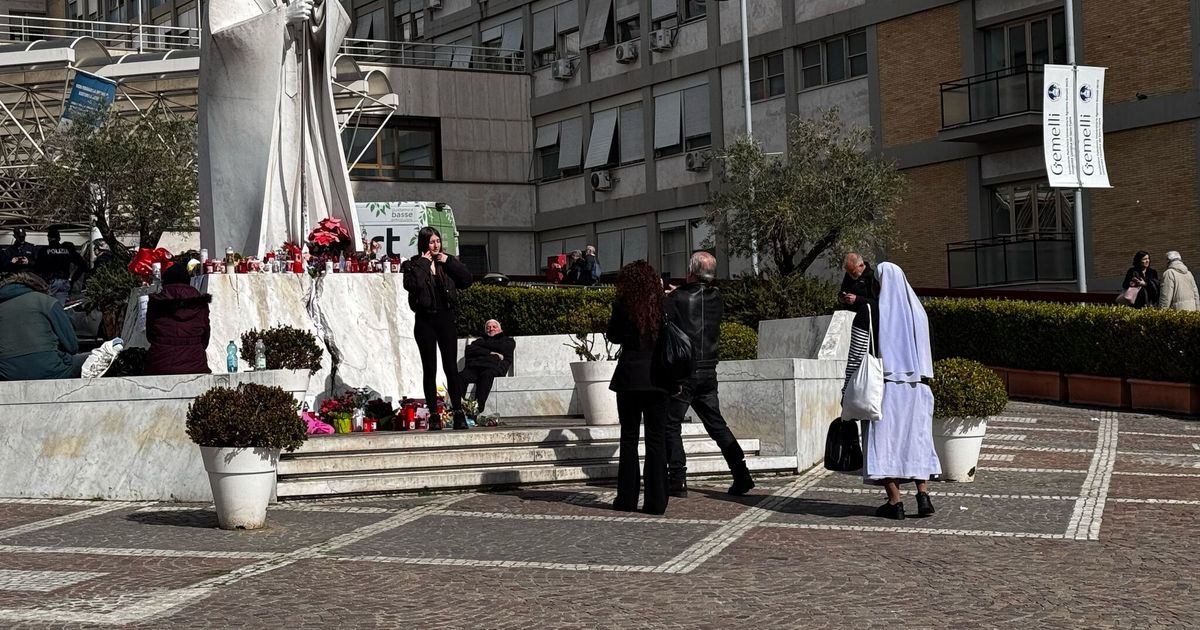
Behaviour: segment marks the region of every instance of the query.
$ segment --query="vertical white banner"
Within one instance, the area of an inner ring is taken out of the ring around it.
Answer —
[[[1100,67],[1078,66],[1076,74],[1077,89],[1074,94],[1076,112],[1075,119],[1075,131],[1079,144],[1078,156],[1079,184],[1080,188],[1106,188],[1110,186],[1103,150],[1103,92],[1105,68]]]
[[[1076,164],[1075,122],[1074,117],[1074,68],[1066,65],[1044,65],[1043,130],[1045,162],[1049,185],[1053,187],[1074,188],[1080,185]]]

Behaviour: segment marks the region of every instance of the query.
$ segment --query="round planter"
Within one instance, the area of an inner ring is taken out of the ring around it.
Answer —
[[[619,424],[619,418],[617,413],[616,394],[608,389],[618,361],[585,361],[570,363],[580,404],[587,425],[612,425]]]
[[[969,482],[974,480],[980,452],[987,425],[987,418],[935,418],[932,425],[934,446],[940,461],[942,472],[939,478],[944,481]]]
[[[208,447],[201,446],[201,450],[204,467],[208,474],[220,527],[224,529],[256,529],[264,526],[267,508],[274,490],[279,449]]]

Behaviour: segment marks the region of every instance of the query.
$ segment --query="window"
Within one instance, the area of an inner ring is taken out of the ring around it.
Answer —
[[[536,163],[537,169],[535,175],[537,180],[546,181],[580,174],[582,159],[582,118],[572,118],[560,122],[538,127],[535,142]]]
[[[594,113],[589,147],[584,168],[601,168],[638,162],[644,160],[642,103],[635,103]]]
[[[359,180],[375,179],[396,181],[415,180],[440,180],[440,125],[438,119],[410,118],[394,118],[376,135],[375,131],[383,120],[364,117],[357,120],[357,125],[348,125],[343,132],[343,145],[347,153],[347,163],[353,165],[350,172],[352,179]]]
[[[659,158],[711,146],[708,85],[705,84],[677,92],[665,94],[655,98],[655,116],[654,139],[655,157]]]
[[[395,16],[395,36],[399,42],[410,42],[419,40],[424,37],[425,23],[425,18],[423,10],[416,12],[408,12]]]
[[[481,35],[481,50],[476,53],[477,62],[476,67],[492,70],[505,70],[514,71],[522,69],[522,61],[523,57],[521,49],[523,38],[522,20],[518,19],[483,31]]]
[[[640,38],[640,18],[636,16],[617,23],[616,34],[616,42],[619,43],[630,41]]]
[[[713,254],[712,248],[704,249],[704,243],[711,235],[711,228],[699,218],[681,222],[660,225],[660,263],[662,272],[669,273],[672,278],[683,278],[687,276],[687,265],[692,253],[703,249]]]
[[[1062,10],[989,28],[983,31],[985,67],[988,72],[1010,68],[1017,68],[1029,65],[1039,66],[1050,63],[1060,64],[1066,63],[1065,18]]]
[[[535,67],[544,67],[560,59],[571,59],[579,56],[580,44],[578,5],[577,0],[571,0],[551,8],[533,13],[533,48]]]
[[[1035,233],[1045,234],[1074,232],[1073,198],[1071,191],[1052,188],[1043,182],[1024,182],[987,188],[990,206],[989,228],[991,237]]]
[[[801,89],[806,89],[837,82],[866,75],[868,71],[867,54],[867,42],[865,32],[857,32],[802,46],[801,51]]]
[[[674,28],[685,22],[702,19],[707,15],[707,0],[651,0],[651,18],[655,29]]]
[[[782,95],[784,91],[784,64],[783,53],[779,53],[750,60],[750,92],[752,101],[759,101]]]
[[[639,226],[630,228],[597,233],[597,257],[601,263],[602,270],[610,270],[615,271],[627,264],[636,260],[645,260],[647,256],[647,230],[645,226]]]
[[[682,5],[684,18],[685,21],[702,18],[706,16],[707,12],[706,0],[681,0],[680,4]]]
[[[385,11],[382,7],[370,12],[357,15],[355,22],[354,38],[366,40],[387,40]]]
[[[194,6],[179,12],[176,24],[180,28],[177,34],[187,36],[187,43],[190,45],[198,45],[199,32],[198,9]]]

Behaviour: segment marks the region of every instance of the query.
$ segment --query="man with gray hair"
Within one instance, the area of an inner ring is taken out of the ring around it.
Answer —
[[[500,322],[490,318],[485,324],[485,336],[470,343],[464,351],[464,369],[460,371],[460,382],[462,391],[458,392],[460,399],[464,396],[469,383],[476,383],[477,413],[482,413],[495,378],[507,375],[512,364],[515,347],[515,340],[504,333]]]
[[[1159,308],[1189,311],[1195,311],[1200,310],[1200,291],[1197,287],[1197,283],[1193,275],[1182,261],[1178,251],[1168,251],[1166,256],[1169,263],[1162,275],[1158,304]]]
[[[733,483],[727,493],[742,496],[755,486],[745,461],[744,453],[720,412],[717,385],[718,342],[723,306],[718,288],[714,284],[717,261],[709,252],[699,251],[690,257],[686,284],[670,293],[663,309],[690,339],[695,366],[695,370],[680,392],[668,401],[667,445],[669,490],[672,497],[686,497],[686,460],[682,440],[682,420],[689,407],[695,410],[709,435],[719,446],[733,476]]]

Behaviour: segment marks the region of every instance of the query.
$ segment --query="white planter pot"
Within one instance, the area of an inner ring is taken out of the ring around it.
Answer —
[[[279,449],[200,447],[204,466],[208,474],[220,527],[224,529],[255,529],[263,527],[266,517],[266,510],[274,491]]]
[[[588,425],[612,425],[619,424],[616,400],[616,393],[608,389],[618,361],[585,361],[570,363],[582,412]]]
[[[987,425],[987,418],[935,418],[932,425],[934,445],[940,461],[942,472],[940,479],[944,481],[969,482],[974,480],[980,452]]]

